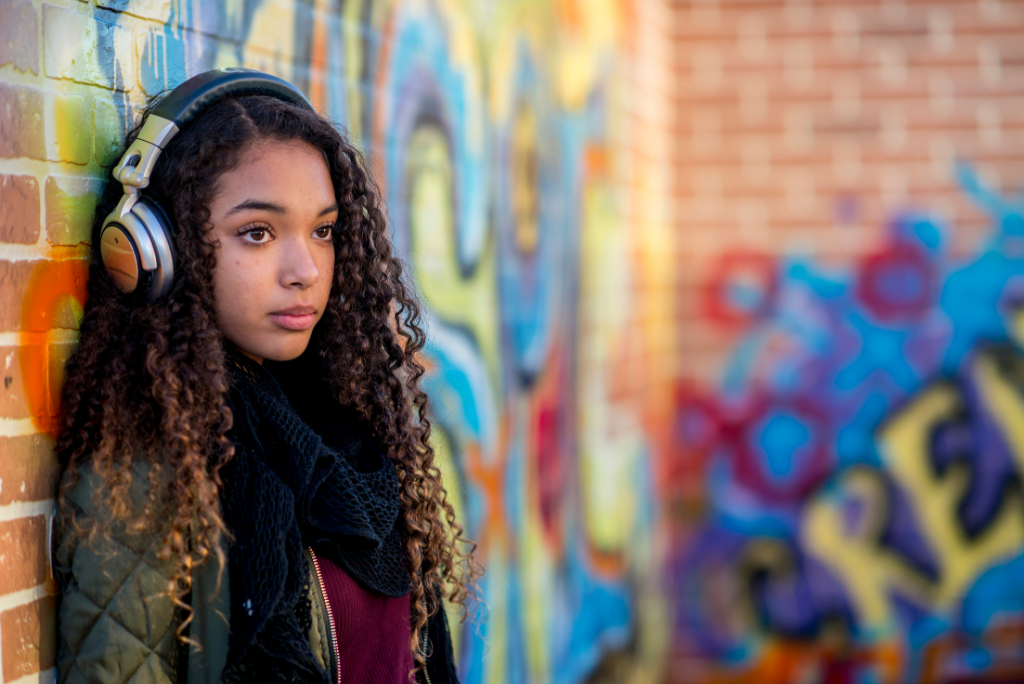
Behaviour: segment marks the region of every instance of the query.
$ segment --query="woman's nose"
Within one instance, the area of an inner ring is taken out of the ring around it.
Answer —
[[[298,287],[304,289],[315,284],[319,280],[320,270],[313,253],[306,241],[300,238],[295,238],[289,241],[283,251],[281,268],[282,284],[287,287]]]

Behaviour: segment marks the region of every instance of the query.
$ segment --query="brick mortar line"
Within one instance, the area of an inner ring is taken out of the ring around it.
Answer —
[[[18,87],[30,88],[43,93],[52,93],[64,96],[76,95],[97,97],[104,94],[110,96],[124,91],[115,91],[111,87],[94,83],[80,81],[64,76],[46,76],[42,72],[38,77],[29,72],[18,71],[11,63],[0,67],[0,83],[6,84]],[[130,88],[127,92],[132,93]]]
[[[38,258],[49,259],[53,258],[53,245],[49,240],[49,227],[47,212],[46,189],[46,177],[33,176],[40,189],[40,233],[36,243],[29,244],[0,242],[0,260],[14,261],[33,260]],[[58,245],[64,249],[66,258],[67,248],[76,249],[70,245]],[[87,258],[87,251],[82,251],[83,258]],[[42,257],[32,256],[40,253]]]
[[[40,584],[35,587],[0,596],[0,613],[7,611],[11,609],[23,606],[50,595],[47,591],[45,585]]]
[[[55,510],[54,500],[42,500],[44,501],[26,502],[15,502],[0,506],[0,522],[8,522],[20,519],[44,515],[48,518],[52,516]]]
[[[78,341],[79,334],[78,330],[62,328],[52,328],[44,332],[32,332],[28,331],[16,332],[6,332],[0,333],[0,347],[18,347],[30,345],[48,344],[59,344],[74,343]]]
[[[45,218],[41,206],[40,211],[40,233],[39,237],[35,243],[28,244],[22,243],[0,243],[0,259],[8,261],[24,260],[28,254],[37,252],[42,253],[46,253],[49,251],[45,233]]]
[[[31,69],[23,71],[16,68],[13,62],[0,66],[0,83],[2,83],[18,86],[30,87],[38,89],[47,81],[43,75],[42,62],[42,58],[40,58],[40,75],[33,74]]]
[[[44,4],[56,4],[59,0],[50,0],[48,3],[43,0],[33,0],[32,4],[36,12],[37,35],[38,65],[39,70],[38,79],[39,83],[45,82],[45,35],[43,15],[44,15]],[[2,676],[2,660],[0,660],[0,676]],[[44,137],[45,135],[45,112],[44,114]]]
[[[58,669],[55,667],[48,670],[28,675],[18,679],[6,683],[8,684],[55,684],[57,679]]]
[[[109,170],[94,163],[84,165],[74,164],[57,160],[40,160],[27,157],[5,158],[0,157],[0,174],[11,175],[32,175],[44,179],[49,175],[97,180],[106,180],[110,178]]]
[[[6,243],[0,244],[0,260],[13,262],[43,260],[53,260],[50,246],[44,237],[39,243],[29,245]],[[81,259],[88,259],[88,254],[82,254]]]
[[[36,426],[31,418],[18,419],[6,418],[0,418],[0,437],[14,437],[29,436],[39,434],[40,430]]]
[[[106,18],[95,13],[97,9],[106,14],[128,18],[130,23],[118,23],[117,26],[135,35],[139,35],[146,32],[152,28],[161,31],[169,28],[173,32],[186,32],[236,46],[245,46],[247,40],[232,35],[214,32],[195,26],[183,24],[179,22],[172,24],[166,19],[158,19],[133,12],[130,5],[124,9],[113,9],[106,7],[92,7],[92,14],[80,11],[84,9],[79,2],[71,2],[64,4],[48,1],[44,4],[50,4],[61,9],[79,14],[92,20],[110,24]],[[351,26],[359,30],[360,25],[339,19],[339,29],[344,32],[346,26]]]

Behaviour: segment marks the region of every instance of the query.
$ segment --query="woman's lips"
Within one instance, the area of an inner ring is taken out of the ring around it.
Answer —
[[[314,325],[316,309],[310,307],[296,307],[276,312],[270,314],[271,319],[279,326],[287,330],[300,331],[309,329]]]

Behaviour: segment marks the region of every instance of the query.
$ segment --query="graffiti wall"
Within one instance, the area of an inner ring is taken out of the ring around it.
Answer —
[[[424,355],[438,450],[449,490],[486,567],[478,617],[455,634],[462,682],[580,682],[615,653],[618,669],[639,682],[660,678],[671,624],[661,577],[663,540],[657,481],[671,437],[674,324],[673,246],[670,219],[671,9],[665,0],[244,0],[237,2],[142,0],[55,1],[3,0],[0,6],[0,349],[5,365],[0,418],[0,672],[3,681],[50,681],[54,675],[54,589],[45,551],[57,470],[50,449],[63,363],[75,342],[82,309],[92,210],[124,133],[147,99],[208,68],[242,65],[275,73],[294,82],[365,151],[387,201],[394,237],[424,302],[430,342]]]
[[[671,573],[675,589],[673,682],[941,682],[1020,681],[1024,676],[1024,511],[1020,485],[1024,466],[1024,356],[1019,322],[1024,255],[1022,119],[1008,104],[1024,93],[1020,47],[1024,18],[1018,2],[956,3],[691,3],[681,19],[680,47],[685,74],[681,232],[687,251],[682,287],[684,381],[679,385],[674,479],[678,513]]]
[[[393,234],[425,305],[431,341],[424,357],[444,475],[488,570],[481,585],[486,617],[457,630],[458,656],[465,682],[675,681],[684,682],[952,682],[1024,680],[1024,432],[1024,199],[1024,109],[1024,7],[1008,0],[861,1],[629,0],[93,0],[5,0],[0,5],[0,349],[4,364],[0,417],[0,674],[4,682],[53,678],[54,589],[46,554],[56,470],[50,447],[63,364],[74,345],[81,313],[90,216],[124,131],[146,99],[211,66],[246,65],[290,78],[365,150],[386,198]]]

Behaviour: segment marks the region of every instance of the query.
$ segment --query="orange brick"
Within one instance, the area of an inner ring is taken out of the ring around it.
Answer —
[[[42,160],[46,159],[43,117],[43,97],[41,92],[37,89],[0,82],[0,156],[9,158],[26,157]]]
[[[53,451],[53,442],[45,435],[40,434],[10,438],[0,437],[0,506],[16,502],[49,500],[56,496],[61,470],[59,463]]]
[[[0,216],[0,242],[34,244],[38,239],[40,228],[40,195],[38,182],[31,176],[0,175],[0,207],[4,208]]]
[[[18,322],[19,330],[44,333],[55,328],[77,329],[82,306],[84,302],[88,269],[88,262],[84,259],[74,259],[48,260],[29,262],[33,269],[30,274],[30,284],[21,290],[21,311]]]
[[[48,596],[34,602],[5,611],[0,616],[0,641],[2,645],[3,677],[7,682],[53,668],[56,664],[57,646],[57,602],[55,597]]]
[[[28,287],[28,283],[33,269],[39,261],[20,261],[16,262],[0,261],[0,332],[20,330],[21,303]],[[2,112],[2,105],[0,105],[0,112]]]
[[[25,355],[39,357],[38,352],[42,350],[35,346],[28,347],[0,347],[0,377],[2,377],[2,387],[0,387],[0,417],[19,419],[30,417],[30,413],[26,392],[26,384],[23,374]],[[39,372],[45,372],[45,369],[38,369]]]
[[[35,516],[0,523],[0,596],[38,586],[49,581],[48,527],[45,516]]]

